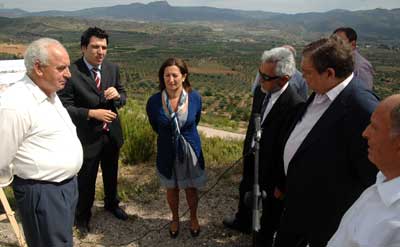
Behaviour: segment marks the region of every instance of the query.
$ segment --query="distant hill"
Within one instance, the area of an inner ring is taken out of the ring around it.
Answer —
[[[58,11],[28,12],[17,9],[0,9],[0,16],[8,17],[51,16],[67,17],[91,19],[102,19],[144,21],[151,22],[203,22],[246,23],[250,27],[269,28],[296,34],[297,35],[308,35],[309,32],[316,33],[328,33],[340,26],[351,26],[358,31],[360,38],[373,41],[384,40],[395,40],[400,38],[400,9],[378,9],[358,11],[336,10],[320,13],[315,12],[294,14],[287,14],[259,11],[247,11],[206,7],[182,7],[172,6],[166,1],[157,1],[148,4],[136,3],[106,7],[91,8],[74,11]]]

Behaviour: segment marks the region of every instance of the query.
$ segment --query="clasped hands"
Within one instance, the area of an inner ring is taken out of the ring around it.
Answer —
[[[117,117],[117,114],[112,111],[108,109],[89,109],[88,113],[88,117],[96,119],[103,122],[110,123]],[[116,100],[120,99],[120,95],[117,90],[113,87],[108,87],[104,92],[104,96],[106,100]]]

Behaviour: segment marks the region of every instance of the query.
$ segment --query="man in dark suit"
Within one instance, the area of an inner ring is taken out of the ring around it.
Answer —
[[[251,205],[246,207],[244,201],[245,193],[252,190],[254,177],[254,153],[253,155],[255,129],[254,122],[254,114],[260,114],[261,120],[262,133],[260,141],[259,162],[259,166],[260,182],[261,188],[267,192],[267,196],[264,201],[261,222],[261,228],[257,238],[257,246],[272,246],[272,239],[278,225],[283,204],[280,198],[276,198],[273,193],[275,186],[275,179],[272,175],[278,146],[285,126],[294,110],[302,101],[301,97],[297,94],[293,86],[288,83],[291,77],[296,71],[295,63],[293,55],[289,50],[283,47],[279,47],[264,52],[261,59],[262,61],[259,68],[260,82],[262,84],[256,87],[253,102],[251,116],[246,135],[243,152],[244,157],[243,174],[239,189],[240,197],[238,211],[234,217],[225,219],[223,223],[227,227],[246,232],[251,232]]]
[[[76,214],[76,226],[83,236],[89,232],[89,223],[91,216],[91,208],[94,202],[95,190],[95,185],[99,164],[101,164],[105,196],[104,201],[104,208],[114,214],[118,219],[125,220],[129,217],[119,206],[119,201],[117,195],[117,185],[119,150],[123,143],[123,138],[121,126],[116,110],[126,103],[126,93],[121,83],[118,66],[105,60],[108,43],[108,34],[103,30],[95,27],[87,29],[82,35],[81,42],[82,58],[78,59],[71,67],[72,76],[64,88],[59,94],[60,98],[70,115],[77,128],[77,132],[84,151],[84,159],[82,167],[78,175],[79,199]]]
[[[305,246],[316,247],[326,246],[327,242],[336,230],[343,215],[365,188],[374,183],[377,170],[368,160],[367,145],[361,134],[369,122],[370,115],[374,110],[378,102],[377,97],[354,79],[353,70],[354,65],[351,47],[335,35],[327,39],[323,39],[313,42],[305,47],[301,64],[304,76],[309,86],[314,92],[307,101],[304,108],[300,110],[284,141],[281,170],[282,178],[280,190],[285,192],[285,206],[275,243],[275,247],[301,247]]]

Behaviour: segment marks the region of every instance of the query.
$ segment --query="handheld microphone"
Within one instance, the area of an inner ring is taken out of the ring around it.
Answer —
[[[262,131],[261,128],[261,118],[260,114],[256,113],[258,114],[254,114],[254,118],[255,132],[255,137],[256,141],[259,141],[261,138]]]

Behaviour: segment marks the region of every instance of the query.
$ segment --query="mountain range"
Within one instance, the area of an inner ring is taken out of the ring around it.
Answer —
[[[251,23],[257,26],[263,26],[265,24],[272,28],[280,29],[289,27],[298,32],[305,30],[309,32],[316,32],[320,33],[329,32],[339,26],[353,26],[365,39],[387,39],[391,40],[400,38],[400,8],[388,10],[389,9],[375,9],[369,10],[351,11],[339,9],[326,12],[316,12],[293,14],[288,14],[260,11],[250,11],[227,9],[208,7],[186,7],[172,6],[166,1],[158,1],[147,4],[135,3],[124,5],[117,5],[109,7],[102,7],[90,8],[73,11],[56,11],[56,10],[37,12],[29,12],[19,9],[0,9],[0,16],[12,18],[18,17],[41,16],[53,16],[69,17],[91,19],[101,19],[124,20],[155,22],[230,22]]]

